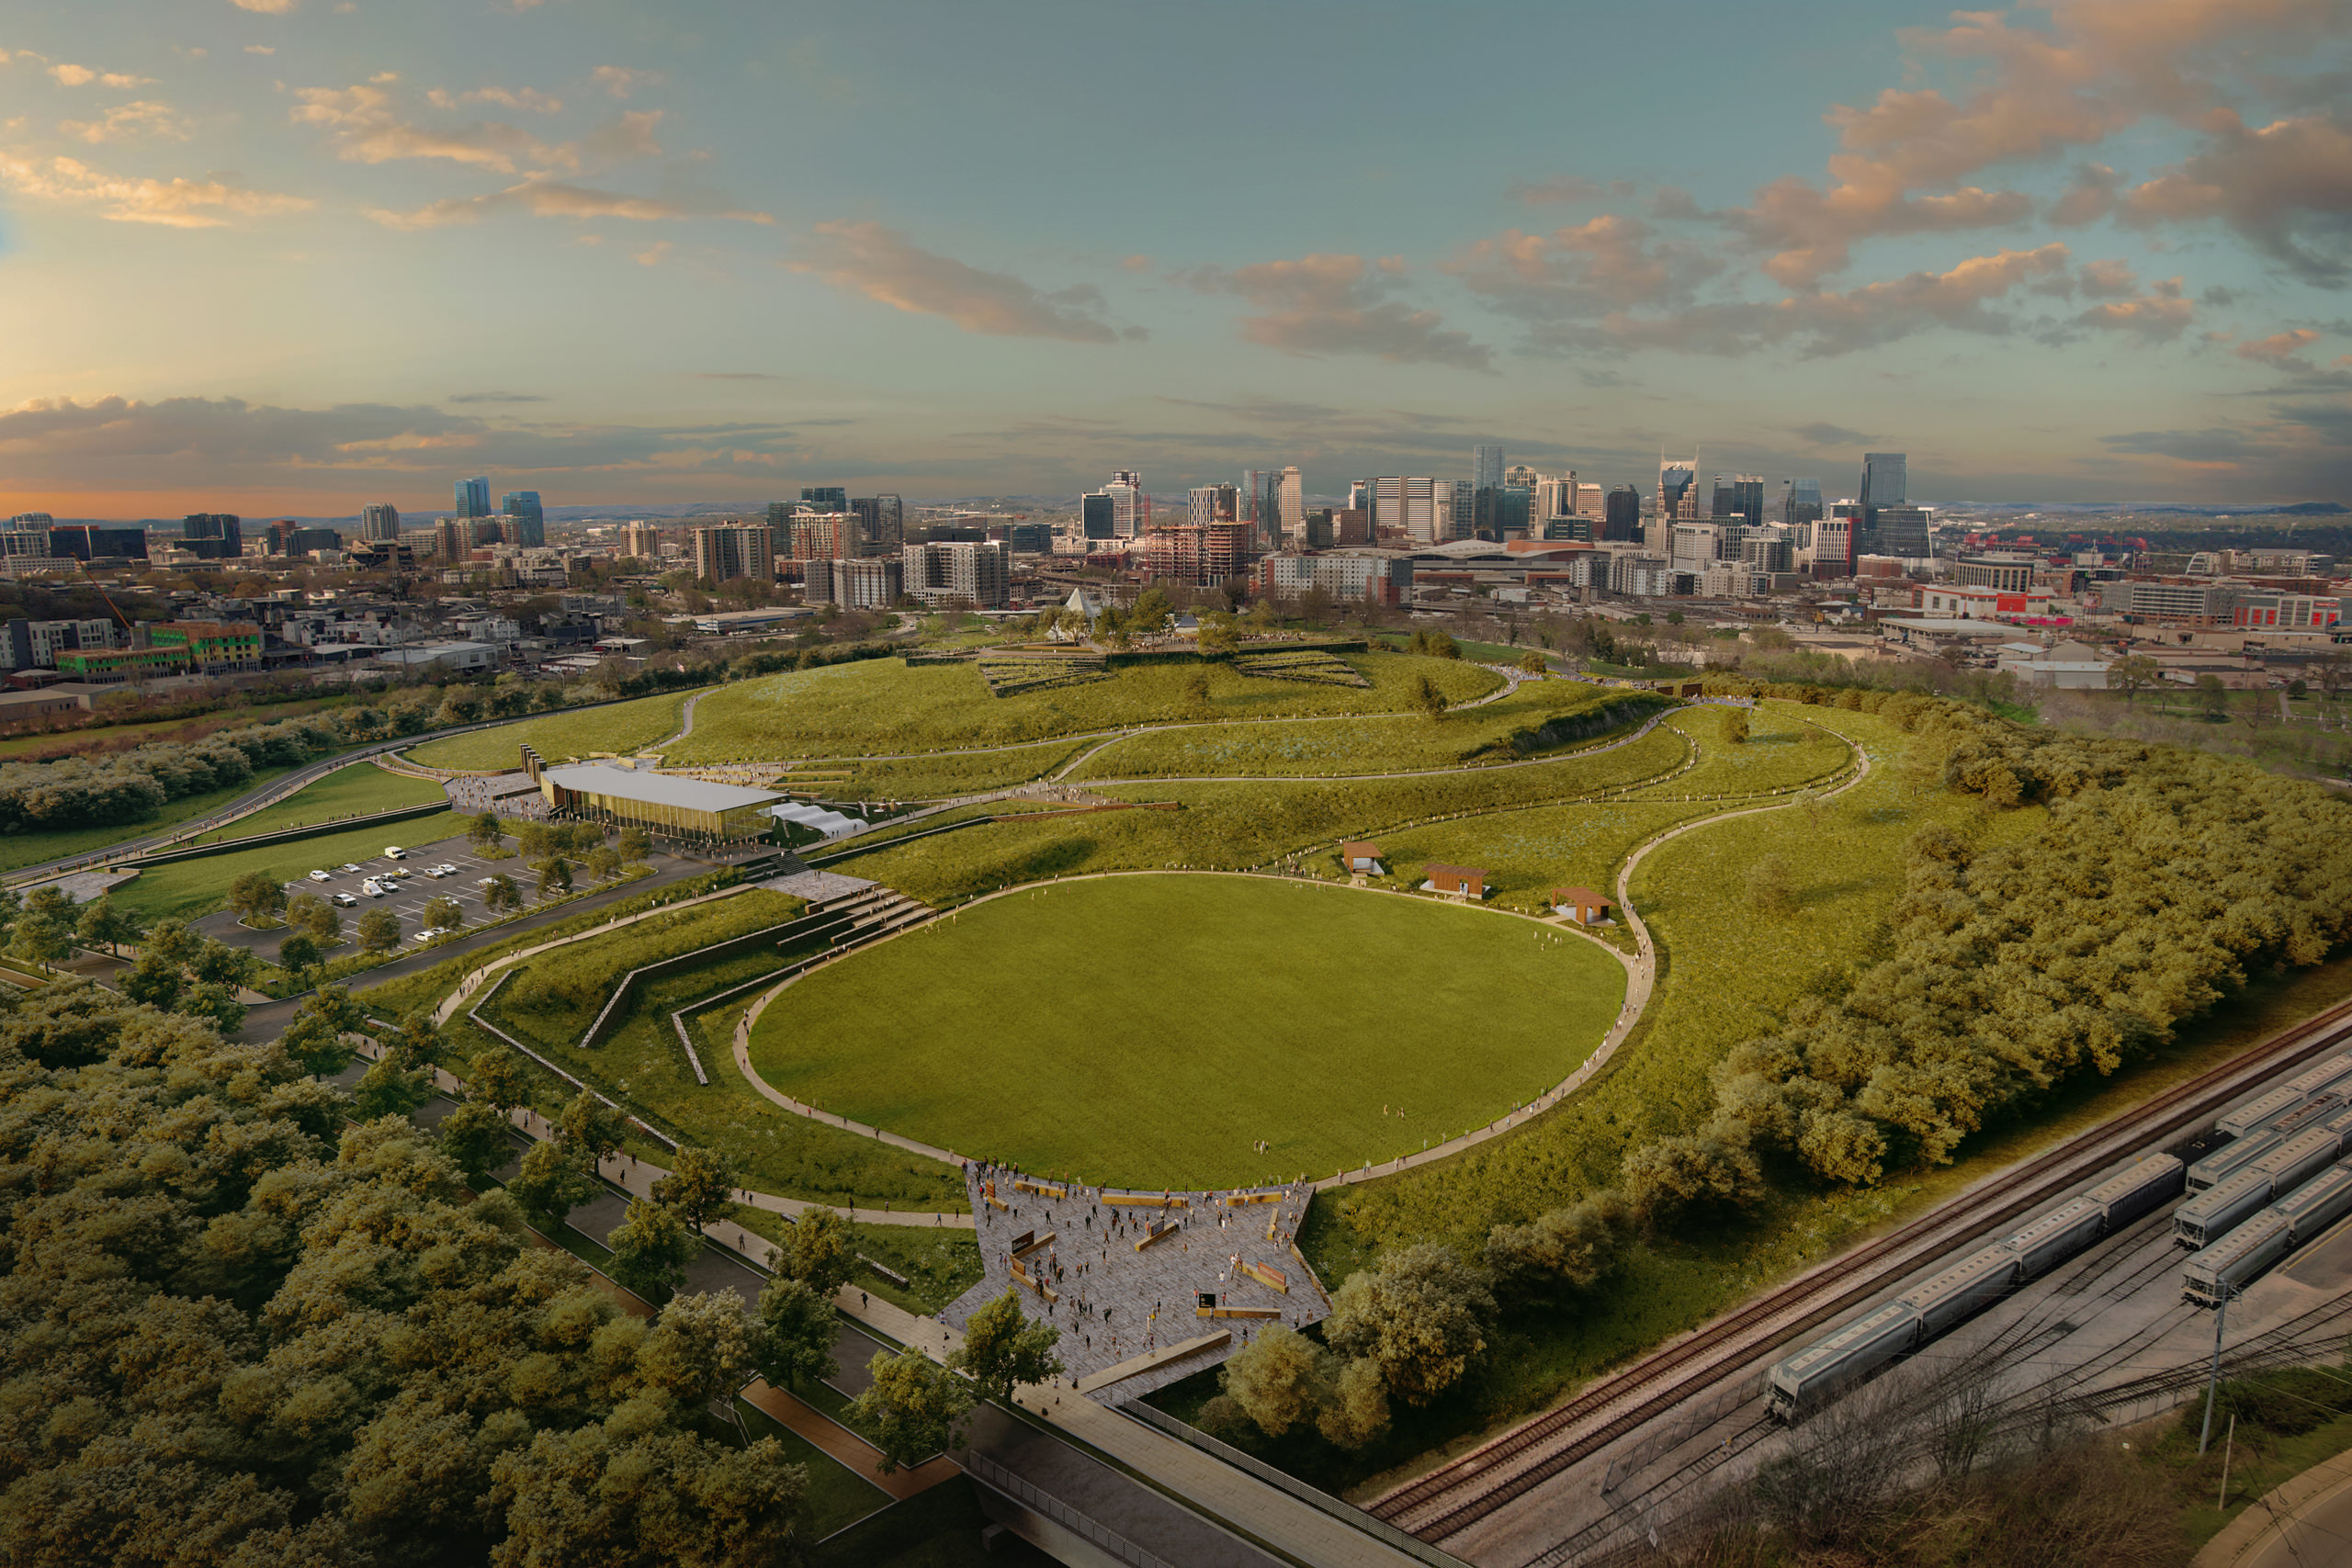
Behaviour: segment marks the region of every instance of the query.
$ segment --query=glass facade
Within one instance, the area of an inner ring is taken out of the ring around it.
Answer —
[[[454,487],[454,514],[462,518],[475,518],[492,515],[487,477],[478,476],[456,480]]]

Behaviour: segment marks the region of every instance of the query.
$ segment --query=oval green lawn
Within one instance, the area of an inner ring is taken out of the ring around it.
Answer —
[[[751,1043],[752,1064],[770,1085],[808,1104],[970,1156],[1111,1185],[1203,1187],[1317,1176],[1410,1152],[1486,1122],[1563,1079],[1597,1047],[1623,1002],[1621,964],[1583,938],[1487,912],[1319,884],[1236,877],[1149,874],[1077,881],[998,898],[829,966],[788,987],[764,1012]]]

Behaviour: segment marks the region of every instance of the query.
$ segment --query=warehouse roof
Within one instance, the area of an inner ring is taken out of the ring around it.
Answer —
[[[598,765],[575,765],[547,768],[543,775],[565,790],[669,806],[685,809],[720,813],[740,807],[764,805],[787,798],[782,792],[754,789],[639,771]]]

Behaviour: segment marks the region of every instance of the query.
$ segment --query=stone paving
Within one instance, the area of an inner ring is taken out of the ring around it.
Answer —
[[[960,1330],[976,1309],[1013,1288],[1026,1315],[1061,1329],[1057,1350],[1067,1379],[1081,1381],[1159,1349],[1228,1329],[1229,1340],[1089,1391],[1103,1403],[1118,1404],[1216,1364],[1273,1321],[1302,1328],[1329,1314],[1328,1299],[1291,1247],[1313,1191],[1307,1183],[1239,1190],[1276,1196],[1273,1201],[1226,1204],[1227,1191],[1171,1191],[1168,1208],[1104,1202],[1105,1196],[1163,1196],[1035,1180],[1046,1192],[1018,1189],[1014,1182],[1033,1180],[1005,1168],[973,1164],[966,1171],[985,1272],[982,1282],[945,1307],[939,1318]],[[1195,1310],[1198,1292],[1213,1292],[1219,1307],[1277,1310],[1279,1318],[1203,1317]],[[1026,1235],[1043,1245],[1024,1253],[1024,1270],[1060,1298],[1054,1302],[1012,1277],[1013,1243]],[[1286,1292],[1240,1269],[1252,1263],[1278,1272],[1289,1286]],[[1158,1222],[1176,1228],[1139,1252],[1135,1244]]]

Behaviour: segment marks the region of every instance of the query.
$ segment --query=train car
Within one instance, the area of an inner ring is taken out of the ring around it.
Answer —
[[[2240,1138],[2252,1129],[2263,1126],[2303,1103],[2310,1097],[2305,1091],[2283,1084],[2217,1119],[2216,1128]]]
[[[2284,1198],[2274,1202],[2269,1212],[2286,1216],[2290,1225],[2290,1245],[2301,1247],[2352,1211],[2352,1170],[2339,1165],[2330,1167]]]
[[[2099,1237],[2106,1226],[2105,1208],[2086,1193],[2039,1218],[2011,1236],[2008,1243],[2018,1255],[2019,1282],[2034,1278]]]
[[[2266,1211],[2234,1228],[2190,1259],[2184,1272],[2184,1299],[2197,1305],[2217,1306],[2228,1293],[2242,1288],[2291,1248],[2291,1227],[2286,1215]]]
[[[2199,1249],[2208,1247],[2270,1202],[2274,1190],[2270,1174],[2257,1166],[2233,1174],[2211,1189],[2187,1199],[2173,1213],[2176,1244]]]
[[[2111,1235],[2183,1191],[2186,1167],[2182,1161],[2171,1155],[2157,1154],[2147,1156],[2091,1189],[2085,1196],[2100,1206],[2106,1215],[2105,1233]]]
[[[2188,1168],[2186,1178],[2186,1188],[2191,1192],[2202,1192],[2241,1170],[2283,1142],[2285,1134],[2262,1127],[2226,1143]]]
[[[2331,1089],[2342,1093],[2342,1080],[2352,1077],[2352,1051],[2326,1058],[2289,1081],[2284,1087],[2300,1089],[2308,1099]]]
[[[2019,1256],[2008,1243],[2004,1242],[1984,1249],[1943,1269],[1937,1275],[1896,1298],[1919,1314],[1924,1337],[1934,1337],[2015,1286],[2018,1280]]]
[[[2310,1127],[2324,1124],[2343,1108],[2343,1096],[2333,1090],[2326,1090],[2314,1095],[2301,1105],[2275,1119],[2267,1124],[2267,1130],[2284,1136],[2290,1136]]]
[[[2248,1168],[2268,1173],[2274,1195],[2289,1194],[2336,1161],[2338,1141],[2336,1135],[2323,1129],[2312,1129],[2290,1139]]]
[[[1898,1300],[1884,1304],[1775,1365],[1770,1375],[1771,1415],[1791,1424],[1839,1392],[1870,1375],[1919,1342],[1919,1314],[1905,1303]]]

